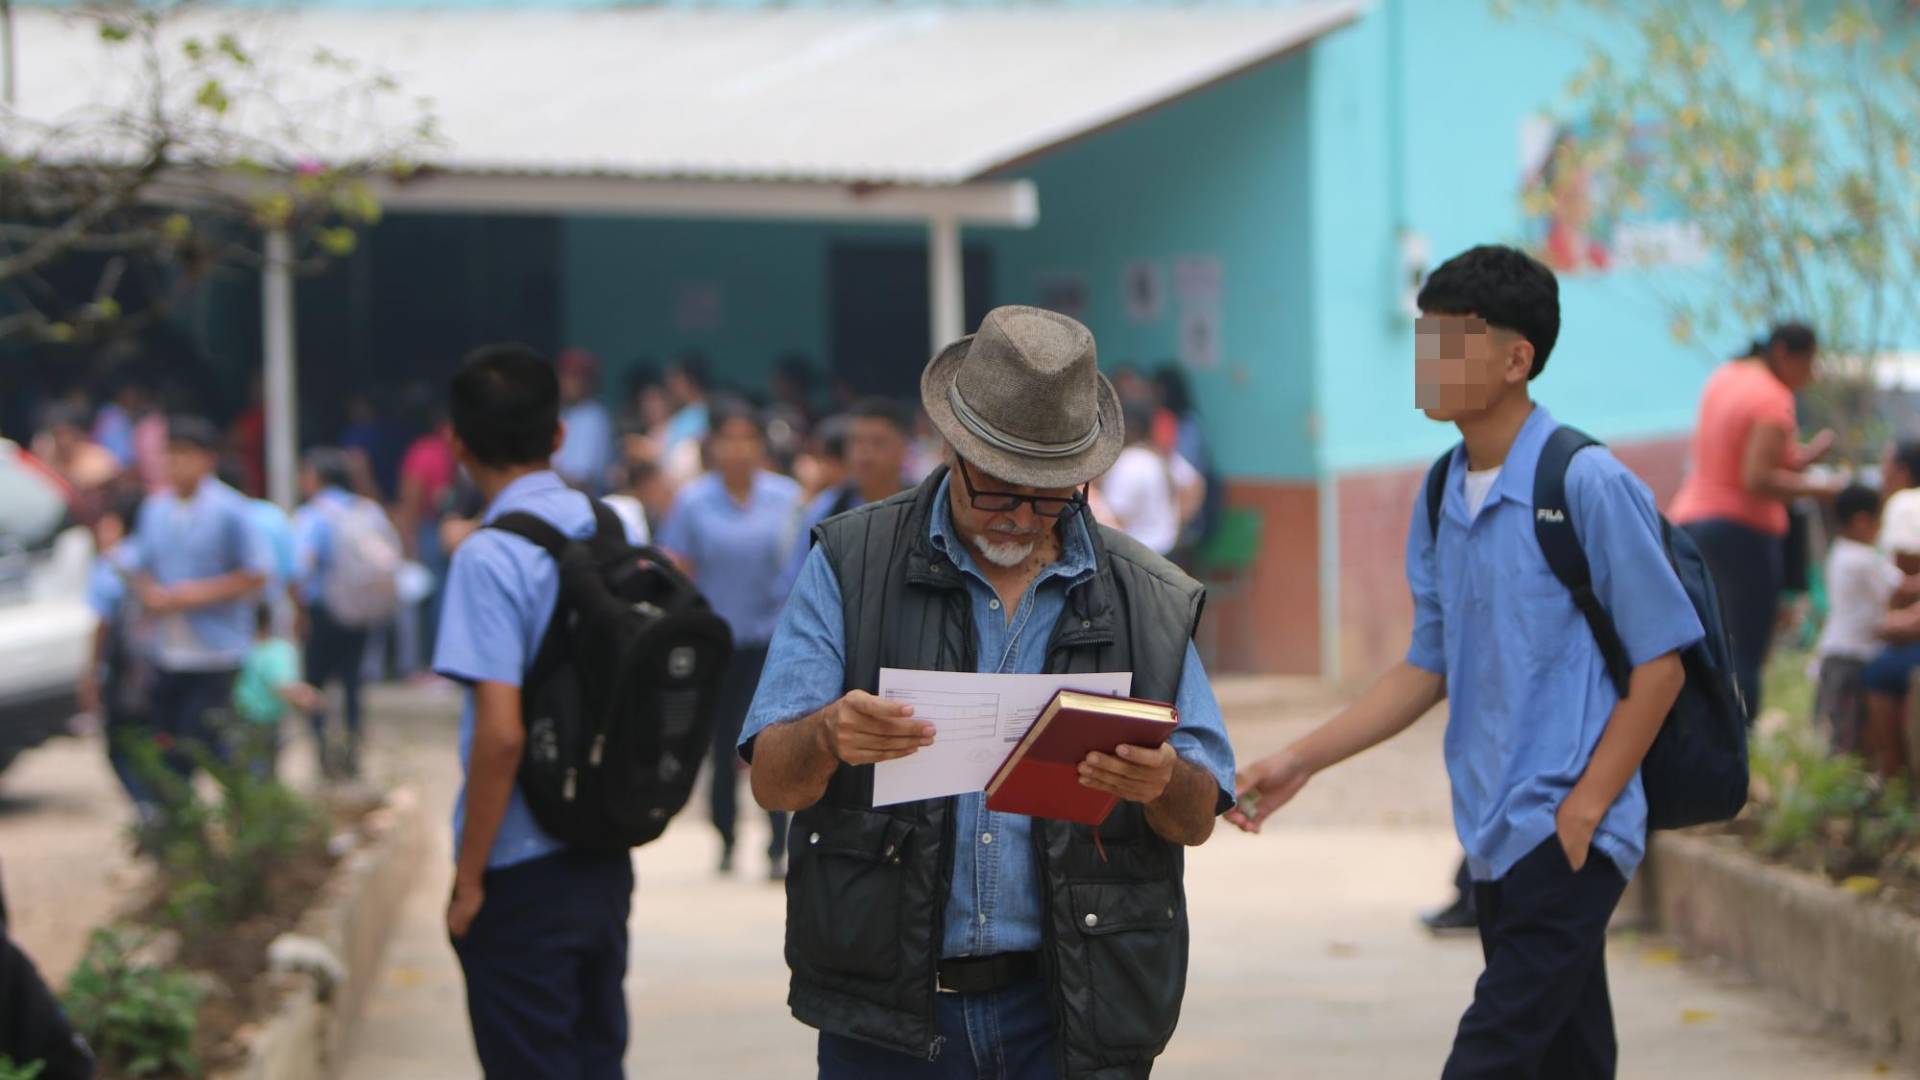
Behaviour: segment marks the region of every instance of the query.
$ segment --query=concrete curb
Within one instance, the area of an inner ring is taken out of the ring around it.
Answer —
[[[346,855],[296,929],[276,940],[270,949],[268,978],[280,986],[280,1004],[245,1041],[250,1045],[247,1063],[224,1074],[227,1080],[331,1080],[342,1062],[347,1038],[382,974],[384,954],[395,921],[417,873],[425,850],[424,821],[416,794],[401,787],[365,819],[365,838],[357,849]]]
[[[1726,958],[1767,986],[1786,991],[1911,1070],[1920,1070],[1920,918],[1849,893],[1821,878],[1763,862],[1733,837],[1663,833],[1655,835],[1651,849],[1652,883],[1661,929],[1685,946]]]

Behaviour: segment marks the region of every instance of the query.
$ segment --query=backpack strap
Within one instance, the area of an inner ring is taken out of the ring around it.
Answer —
[[[1437,538],[1451,462],[1456,447],[1447,449],[1432,465],[1427,476],[1425,488],[1427,513],[1431,538]]]
[[[520,537],[538,546],[558,562],[573,540],[545,520],[527,512],[510,512],[487,524],[486,528],[495,529]]]
[[[1537,463],[1534,485],[1535,531],[1540,549],[1555,577],[1567,588],[1590,629],[1619,696],[1626,697],[1632,668],[1614,622],[1593,591],[1590,565],[1575,530],[1566,490],[1566,475],[1573,456],[1584,449],[1602,444],[1577,429],[1561,426],[1549,437]]]

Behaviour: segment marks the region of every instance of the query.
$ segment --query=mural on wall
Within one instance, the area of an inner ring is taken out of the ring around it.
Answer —
[[[1527,241],[1535,254],[1557,272],[1567,274],[1603,272],[1618,268],[1680,267],[1700,264],[1707,257],[1704,239],[1676,201],[1662,198],[1642,199],[1629,208],[1612,196],[1616,177],[1656,151],[1658,131],[1650,124],[1636,124],[1624,144],[1598,145],[1585,125],[1568,123],[1544,114],[1524,118],[1519,131],[1520,175]]]

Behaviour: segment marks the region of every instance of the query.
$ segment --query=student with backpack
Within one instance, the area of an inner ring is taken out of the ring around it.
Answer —
[[[380,504],[352,491],[353,465],[345,450],[316,447],[303,460],[301,483],[307,500],[294,519],[300,591],[306,626],[305,668],[309,683],[323,693],[336,680],[341,686],[344,735],[334,740],[324,697],[309,714],[323,776],[332,781],[358,777],[362,734],[362,672],[369,631],[390,621],[399,609],[398,576],[403,557],[400,539]]]
[[[1411,650],[1352,705],[1317,730],[1240,774],[1241,802],[1229,819],[1252,832],[1320,771],[1400,733],[1444,699],[1451,705],[1445,747],[1457,831],[1469,858],[1486,966],[1458,1032],[1444,1077],[1611,1077],[1617,1056],[1604,961],[1606,925],[1645,851],[1647,828],[1733,816],[1745,798],[1745,731],[1727,642],[1716,612],[1711,575],[1687,539],[1660,520],[1648,489],[1605,449],[1558,425],[1527,391],[1548,360],[1560,329],[1557,283],[1547,267],[1510,247],[1477,247],[1437,268],[1418,296],[1416,403],[1430,418],[1457,425],[1465,441],[1437,463],[1412,512],[1405,564],[1416,607]]]
[[[459,745],[467,779],[453,818],[457,868],[446,924],[463,970],[476,1049],[488,1077],[620,1077],[628,1032],[624,991],[633,872],[627,847],[656,837],[687,798],[710,732],[705,725],[729,647],[724,627],[658,553],[633,549],[615,514],[568,486],[547,464],[563,439],[558,382],[552,364],[522,345],[485,347],[468,357],[450,384],[454,452],[487,502],[482,526],[456,548],[449,569],[434,668],[467,688]]]

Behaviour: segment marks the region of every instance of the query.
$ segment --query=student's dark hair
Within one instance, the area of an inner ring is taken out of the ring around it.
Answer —
[[[255,604],[255,626],[257,631],[269,631],[273,628],[274,614],[272,607],[265,603]]]
[[[456,435],[476,459],[488,467],[503,468],[546,462],[552,454],[559,421],[560,396],[557,375],[551,362],[526,345],[504,344],[483,347],[469,354],[451,381],[449,393],[450,413]]]
[[[867,419],[884,421],[894,427],[904,438],[911,439],[913,433],[911,416],[904,405],[892,399],[876,396],[870,396],[857,401],[845,414],[849,419]]]
[[[806,354],[799,352],[788,352],[783,354],[776,360],[775,369],[777,373],[791,381],[803,391],[811,391],[817,374],[811,359]]]
[[[1185,373],[1176,363],[1167,362],[1157,366],[1153,373],[1152,379],[1158,393],[1161,405],[1178,417],[1186,417],[1195,410],[1189,382]]]
[[[745,398],[729,395],[709,401],[709,433],[717,436],[729,422],[748,421],[763,442],[767,439],[767,426],[765,416]]]
[[[188,413],[176,413],[168,416],[168,445],[187,445],[211,452],[217,452],[220,444],[219,433],[213,424],[201,415]]]
[[[1766,347],[1770,349],[1776,346],[1784,348],[1790,354],[1804,356],[1813,353],[1817,347],[1817,336],[1811,328],[1802,323],[1791,322],[1774,325],[1766,342]]]
[[[1495,327],[1515,332],[1534,346],[1534,358],[1529,378],[1537,378],[1545,368],[1561,329],[1557,279],[1546,265],[1514,248],[1497,245],[1481,245],[1453,257],[1432,272],[1420,290],[1416,305],[1427,314],[1474,315]]]
[[[1903,467],[1916,482],[1920,482],[1920,439],[1903,439],[1896,442],[1893,449],[1893,459]]]
[[[1125,432],[1125,442],[1130,445],[1150,439],[1157,407],[1152,403],[1138,400],[1122,402],[1122,414]]]
[[[641,357],[628,370],[625,377],[626,396],[631,399],[638,396],[641,391],[659,385],[662,381],[660,371],[650,358]]]
[[[844,460],[846,456],[849,428],[848,415],[836,415],[823,420],[817,427],[814,433],[824,454],[833,460]]]
[[[1861,514],[1876,515],[1881,511],[1881,495],[1876,489],[1852,483],[1840,491],[1835,500],[1836,519],[1843,528]]]
[[[351,459],[343,449],[322,446],[309,449],[303,457],[303,467],[313,471],[323,486],[352,490],[354,481]]]
[[[710,389],[710,374],[708,361],[704,354],[697,350],[689,350],[676,355],[668,371],[679,373],[703,393]]]

